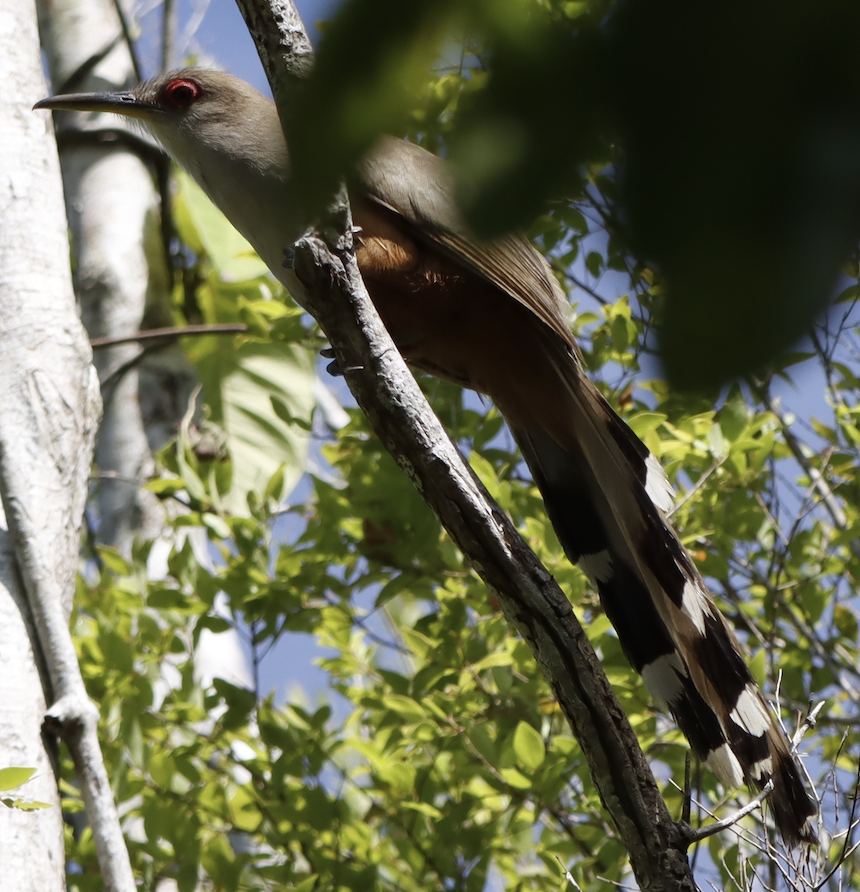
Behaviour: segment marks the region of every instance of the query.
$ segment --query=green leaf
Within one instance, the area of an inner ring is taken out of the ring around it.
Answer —
[[[408,722],[416,722],[421,721],[427,718],[427,713],[419,703],[412,699],[404,696],[393,695],[385,697],[383,701],[386,706],[394,711]]]
[[[230,630],[234,628],[233,624],[227,620],[218,616],[206,615],[200,617],[196,626],[197,629],[207,629],[215,634],[219,634]]]
[[[233,463],[233,486],[224,499],[225,508],[240,516],[248,516],[247,493],[253,490],[264,492],[271,478],[284,465],[283,499],[289,494],[304,472],[309,438],[309,424],[315,402],[314,391],[315,384],[314,355],[310,350],[298,344],[246,342],[235,348],[223,339],[205,338],[208,348],[196,343],[192,357],[198,369],[214,422],[226,432],[228,449]],[[302,426],[282,419],[274,407],[275,402],[288,409],[290,419],[303,418]]]
[[[231,538],[231,532],[229,527],[221,517],[210,512],[201,512],[201,519],[203,524],[216,538],[225,540]]]
[[[500,770],[499,774],[507,784],[516,789],[525,790],[532,788],[532,781],[515,768],[506,768]]]
[[[29,780],[36,772],[36,768],[25,768],[9,767],[11,768],[0,769],[0,790],[11,790],[21,786]]]
[[[111,572],[120,576],[127,576],[130,572],[130,565],[122,555],[114,548],[106,546],[99,546],[99,557],[105,567]]]
[[[858,618],[854,611],[842,604],[838,604],[834,606],[834,623],[841,635],[851,641],[857,641],[858,635]]]
[[[491,668],[509,666],[513,663],[513,655],[507,650],[494,651],[478,661],[473,665],[473,669],[477,672],[483,671]]]
[[[544,742],[539,732],[526,722],[520,720],[514,733],[513,746],[514,752],[519,763],[524,769],[532,772],[539,768],[545,760],[546,752]]]
[[[499,479],[495,469],[491,463],[483,456],[477,452],[473,451],[469,455],[469,464],[487,490],[494,499],[498,499],[499,485]]]
[[[766,678],[767,652],[763,650],[759,650],[752,658],[748,660],[748,665],[751,673],[756,681],[760,685],[764,685]]]
[[[378,766],[376,770],[381,781],[392,786],[398,795],[407,795],[413,791],[415,783],[416,768],[404,762],[398,762]]]
[[[272,395],[271,400],[273,409],[277,417],[288,424],[297,426],[309,433],[312,431],[312,424],[309,418],[298,417],[292,413],[284,401],[276,395]]]
[[[177,174],[177,196],[175,210],[177,227],[184,241],[198,253],[204,252],[225,281],[244,281],[268,274],[268,269],[256,254],[251,246],[212,203],[202,190],[186,172],[180,170]]]
[[[217,676],[213,681],[213,686],[216,691],[223,699],[228,706],[228,710],[221,720],[226,727],[234,728],[244,723],[257,704],[257,700],[254,691],[238,687]]]
[[[149,480],[143,487],[157,495],[164,496],[174,495],[186,489],[184,481],[181,478],[165,477]]]
[[[585,261],[587,270],[593,277],[597,278],[601,275],[604,259],[602,255],[596,252],[589,252]]]
[[[422,802],[410,802],[406,801],[401,803],[400,807],[404,809],[418,812],[425,815],[433,820],[440,820],[443,816],[442,812],[428,803]]]
[[[739,388],[733,388],[731,394],[719,411],[718,418],[721,431],[729,441],[733,441],[739,438],[748,425],[751,413]]]
[[[4,797],[0,797],[0,801],[8,807],[24,811],[32,811],[41,809],[52,808],[50,804],[32,800],[26,800]]]
[[[247,790],[243,788],[239,788],[232,797],[229,804],[231,820],[235,828],[252,834],[260,825],[264,817],[257,807],[257,803]]]
[[[711,452],[717,458],[722,458],[729,452],[729,443],[723,433],[719,425],[715,424],[711,428],[708,435],[708,444]]]
[[[287,467],[286,463],[282,463],[271,477],[266,485],[264,493],[265,498],[277,504],[279,504],[284,494],[284,484]]]

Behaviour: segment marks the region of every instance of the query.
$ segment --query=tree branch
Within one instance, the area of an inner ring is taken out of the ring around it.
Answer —
[[[371,304],[349,248],[342,242],[333,253],[319,238],[309,236],[297,244],[295,270],[308,289],[307,307],[325,329],[342,367],[354,369],[346,374],[347,383],[380,439],[425,498],[455,542],[497,598],[506,617],[529,644],[543,670],[583,750],[594,782],[628,849],[636,876],[642,890],[694,889],[685,856],[686,840],[668,813],[638,742],[566,597],[471,472],[431,410]]]
[[[240,323],[216,323],[162,328],[145,330],[126,336],[92,338],[90,342],[93,350],[103,349],[119,345],[157,340],[175,340],[181,337],[247,333],[247,325]]]
[[[497,598],[506,616],[531,647],[580,743],[596,786],[627,848],[636,879],[642,890],[694,890],[695,886],[686,857],[687,838],[668,813],[647,762],[585,634],[574,615],[567,598],[471,472],[434,415],[377,314],[367,294],[353,255],[351,218],[344,198],[325,222],[325,233],[341,233],[324,240],[314,233],[296,244],[294,270],[307,290],[304,304],[325,330],[349,386],[380,439],[440,519],[443,525]],[[287,96],[308,67],[307,40],[292,4],[277,0],[237,0],[255,39],[276,98]],[[271,28],[280,28],[279,43]]]

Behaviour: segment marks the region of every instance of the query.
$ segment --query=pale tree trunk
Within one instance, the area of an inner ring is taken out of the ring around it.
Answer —
[[[141,133],[116,116],[62,113],[56,117],[67,210],[75,265],[75,286],[84,323],[91,338],[125,338],[147,327],[170,324],[168,305],[170,289],[158,220],[159,202],[151,163],[155,148]],[[147,565],[154,578],[167,571],[166,556],[172,542],[164,537],[165,512],[153,494],[140,488],[153,471],[152,447],[157,449],[175,435],[175,424],[184,414],[195,377],[178,345],[139,365],[134,362],[141,348],[133,342],[96,352],[95,358],[104,386],[105,414],[97,443],[99,541],[115,545],[128,557],[135,536],[157,540]],[[118,90],[134,84],[137,78],[113,0],[37,0],[43,43],[55,92]],[[230,638],[240,659],[242,655],[234,632]],[[224,635],[220,636],[218,653],[223,659]],[[238,673],[250,675],[243,658]],[[159,883],[158,889],[170,890],[171,881]],[[206,650],[204,634],[198,650]]]
[[[47,707],[42,661],[30,612],[17,569],[14,547],[3,514],[0,510],[0,703],[0,767],[28,767],[37,769],[34,779],[15,792],[19,796],[51,804],[51,809],[28,812],[0,807],[0,889],[14,889],[18,892],[56,892],[65,888],[65,867],[62,816],[55,772],[56,740],[41,737],[40,730]],[[5,181],[5,139],[0,135],[0,170]],[[0,47],[9,17],[4,11],[0,11]],[[0,194],[6,193],[5,182],[0,187]],[[0,211],[0,226],[6,216]],[[0,280],[0,295],[4,290],[4,283]],[[0,243],[0,258],[5,248]]]
[[[50,149],[43,122],[29,110],[42,88],[38,41],[33,11],[27,3],[0,5],[0,79],[5,87],[0,109],[0,312],[8,320],[8,309],[29,299],[35,291],[40,304],[55,294],[59,306],[72,300],[67,264],[59,252],[66,240],[61,221],[44,217],[57,197],[58,178],[47,176],[51,169]],[[36,777],[19,791],[21,795],[52,804],[50,809],[28,813],[0,807],[0,888],[29,892],[52,892],[66,888],[62,816],[55,772],[56,744],[40,734],[47,703],[44,667],[5,515],[0,509],[0,704],[0,761],[3,767],[36,767]],[[17,338],[14,328],[0,333],[4,340]],[[33,323],[27,316],[19,324]],[[13,382],[1,382],[4,390]],[[7,423],[3,405],[3,425]]]
[[[66,205],[76,262],[75,285],[83,320],[91,338],[126,337],[140,331],[150,295],[169,295],[163,247],[158,236],[158,197],[150,168],[126,136],[143,146],[116,116],[65,113],[58,117]],[[97,352],[95,359],[101,379],[126,366],[104,389],[105,413],[97,444],[99,541],[116,545],[127,556],[136,533],[148,539],[159,534],[164,518],[158,499],[140,486],[153,472],[153,462],[139,399],[139,367],[133,362],[141,348],[133,342]],[[122,89],[136,81],[130,52],[122,37],[121,26],[113,0],[39,0],[41,30],[53,87],[83,91]],[[81,77],[81,67],[107,50],[106,54]]]
[[[5,86],[0,111],[0,489],[5,520],[0,529],[0,657],[3,661],[3,731],[9,733],[0,743],[4,759],[20,760],[39,769],[40,779],[27,794],[54,804],[53,808],[30,815],[5,811],[0,818],[0,889],[52,891],[63,889],[65,868],[61,814],[42,729],[43,714],[63,733],[75,762],[107,889],[129,891],[135,888],[96,735],[97,710],[87,698],[68,626],[77,569],[81,524],[100,405],[97,382],[86,337],[77,314],[69,272],[67,226],[63,213],[59,166],[47,116],[30,110],[45,91],[34,6],[28,2],[0,4],[0,82]]]

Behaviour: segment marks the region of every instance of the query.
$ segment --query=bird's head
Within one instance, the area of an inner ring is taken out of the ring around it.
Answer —
[[[163,75],[142,83],[129,91],[69,94],[55,96],[39,101],[33,108],[59,110],[108,112],[141,122],[150,130],[176,160],[194,174],[202,159],[221,159],[222,164],[239,164],[270,173],[275,170],[282,176],[286,174],[287,163],[285,143],[276,109],[273,103],[244,81],[223,72],[200,68],[186,68]]]
[[[275,104],[245,82],[226,73],[198,68],[185,68],[142,83],[130,91],[59,95],[36,103],[36,108],[78,111],[111,112],[142,123],[159,140],[170,155],[189,172],[219,208],[254,247],[271,270],[296,295],[299,285],[283,267],[284,247],[293,244],[303,230],[291,193],[287,149]]]

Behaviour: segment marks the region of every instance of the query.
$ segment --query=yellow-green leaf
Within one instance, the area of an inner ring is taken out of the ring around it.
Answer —
[[[28,781],[35,773],[36,768],[9,767],[9,768],[0,769],[0,790],[10,790],[19,787]]]
[[[539,732],[526,722],[520,720],[514,733],[513,746],[514,752],[520,765],[527,770],[534,771],[543,763],[546,754],[544,742]]]

